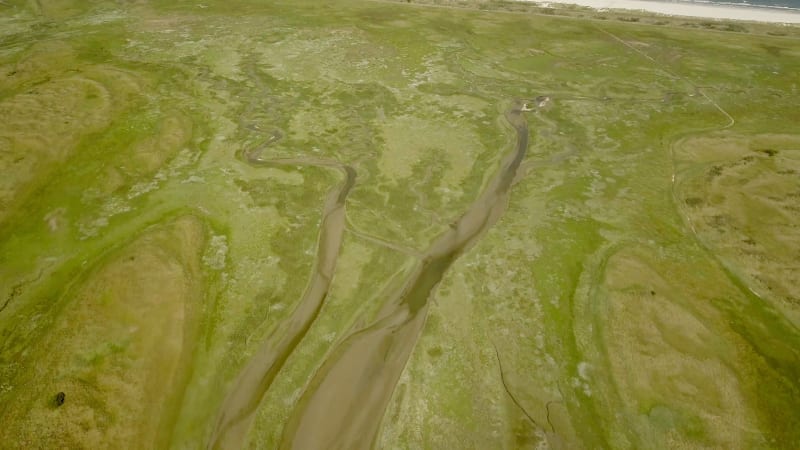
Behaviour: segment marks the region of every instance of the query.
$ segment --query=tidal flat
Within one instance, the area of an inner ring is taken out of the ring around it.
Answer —
[[[615,20],[570,8],[560,12],[511,2],[427,2],[274,0],[136,1],[0,1],[0,448],[283,449],[577,449],[800,449],[800,34],[798,27],[760,24],[729,28],[626,15]]]

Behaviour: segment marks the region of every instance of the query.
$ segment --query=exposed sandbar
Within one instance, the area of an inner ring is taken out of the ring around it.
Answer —
[[[788,9],[760,7],[672,2],[667,2],[643,0],[566,0],[562,1],[534,1],[533,3],[544,4],[569,4],[583,6],[601,10],[628,10],[643,11],[672,16],[680,16],[715,19],[750,21],[760,22],[796,24],[800,23],[800,11]]]

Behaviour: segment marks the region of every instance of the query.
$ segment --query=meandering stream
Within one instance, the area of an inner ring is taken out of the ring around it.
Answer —
[[[420,261],[400,291],[384,293],[385,302],[372,324],[354,333],[341,342],[314,377],[284,430],[281,448],[369,448],[377,433],[384,411],[404,367],[416,343],[426,318],[429,301],[449,267],[498,220],[506,209],[509,192],[528,148],[528,128],[524,112],[529,111],[525,102],[516,99],[505,113],[505,118],[516,133],[515,145],[503,159],[497,172],[480,195],[460,218],[423,253]],[[301,300],[289,319],[269,334],[236,381],[221,408],[209,448],[241,448],[261,399],[288,357],[303,337],[317,316],[329,291],[346,225],[345,201],[356,180],[356,172],[351,166],[328,160],[302,158],[262,160],[256,151],[244,155],[245,161],[254,166],[305,165],[338,169],[345,175],[343,182],[329,192],[324,208],[315,270]]]
[[[259,158],[258,152],[252,152],[244,155],[247,162],[254,166],[303,165],[340,169],[344,177],[343,182],[328,193],[322,215],[315,268],[301,300],[291,316],[268,335],[238,378],[222,406],[211,442],[212,448],[240,448],[262,397],[289,356],[314,322],[329,292],[346,225],[345,201],[356,180],[356,172],[353,167],[328,160],[306,158],[265,160]]]

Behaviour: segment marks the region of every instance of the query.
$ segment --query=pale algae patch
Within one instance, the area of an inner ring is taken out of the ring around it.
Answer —
[[[23,14],[7,14],[0,18],[0,35],[7,37],[11,37],[19,33],[23,33],[29,30],[29,23],[26,23],[32,18],[27,15]],[[3,49],[2,51],[7,51],[7,49]]]
[[[277,192],[280,185],[293,186],[302,186],[305,182],[305,177],[301,171],[293,170],[287,170],[271,167],[258,169],[259,178],[270,180],[270,183],[280,183],[274,188]],[[274,196],[270,195],[269,191],[256,190],[248,190],[254,203],[259,204],[269,204],[274,203]],[[250,186],[258,186],[257,182],[250,184]]]
[[[461,95],[438,96],[433,96],[430,102],[435,104],[437,108],[450,113],[454,116],[460,119],[466,117],[473,119],[483,119],[487,120],[494,119],[485,111],[493,109],[492,104],[485,100],[474,96]]]
[[[213,40],[213,44],[210,45],[204,53],[203,57],[214,72],[226,78],[238,81],[243,81],[242,72],[240,66],[243,59],[237,49],[239,46],[243,46],[250,43],[230,36],[223,37],[221,36]]]
[[[451,186],[459,186],[471,169],[474,159],[484,150],[477,135],[472,131],[448,122],[421,119],[413,116],[404,115],[388,120],[382,127],[382,133],[385,145],[377,165],[383,178],[397,183],[411,176],[414,166],[431,156],[447,167],[439,181],[439,188],[447,192]]]
[[[391,77],[391,66],[395,65],[392,49],[382,47],[380,43],[371,41],[366,33],[357,28],[336,27],[322,29],[317,31],[301,30],[293,30],[277,42],[260,45],[256,50],[260,55],[260,61],[267,72],[279,79],[298,81],[334,81],[348,83],[382,82],[386,77]]]
[[[224,235],[213,235],[209,242],[208,248],[202,259],[204,264],[215,270],[221,270],[225,267],[227,258],[228,250],[227,237]]]
[[[289,125],[289,131],[295,140],[307,142],[313,144],[312,151],[319,145],[325,145],[324,136],[327,133],[334,133],[344,124],[341,117],[337,116],[335,110],[328,108],[309,108],[307,109],[301,109],[294,113]]]
[[[337,281],[334,285],[334,296],[345,299],[353,298],[358,288],[362,283],[361,279],[366,267],[372,259],[374,251],[365,245],[356,241],[346,241],[348,245],[344,245],[340,256],[341,260],[337,265],[337,269],[341,275],[337,276]]]

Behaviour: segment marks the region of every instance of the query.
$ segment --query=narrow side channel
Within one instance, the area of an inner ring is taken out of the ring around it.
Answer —
[[[356,172],[353,167],[329,160],[299,158],[266,160],[259,159],[258,151],[244,154],[244,158],[250,165],[259,166],[301,165],[333,168],[341,171],[344,176],[342,183],[328,193],[323,212],[315,268],[301,300],[289,319],[283,322],[268,335],[233,385],[220,410],[208,448],[221,449],[241,448],[260,401],[289,356],[305,335],[317,316],[329,292],[346,225],[345,201],[356,180]]]
[[[417,341],[426,317],[429,301],[446,272],[455,260],[476,242],[483,233],[496,223],[506,208],[509,192],[528,147],[528,127],[523,112],[528,110],[526,102],[516,101],[505,113],[505,117],[516,133],[516,143],[512,150],[503,160],[499,169],[487,187],[463,215],[423,253],[423,258],[400,292],[387,294],[388,300],[372,324],[346,338],[334,351],[315,376],[285,428],[282,438],[281,449],[331,448],[352,449],[370,449],[376,436],[386,407],[396,384]]]

